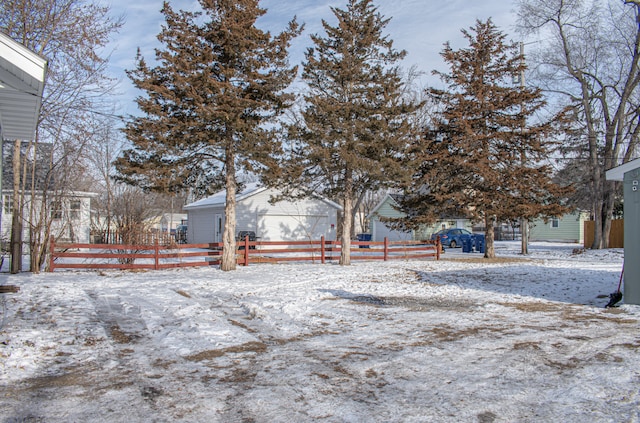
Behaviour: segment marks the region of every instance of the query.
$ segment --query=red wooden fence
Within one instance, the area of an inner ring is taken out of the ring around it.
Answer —
[[[50,247],[49,271],[60,269],[150,269],[157,270],[171,268],[219,265],[222,248],[222,243],[196,244],[177,244],[169,247],[158,244],[152,245],[77,244],[59,243],[52,241]],[[238,243],[237,260],[239,264],[247,266],[252,263],[272,263],[292,261],[309,261],[322,263],[339,260],[342,245],[338,242],[321,240],[315,241],[249,241],[248,237]],[[384,242],[374,242],[352,241],[351,260],[380,260],[434,258],[439,261],[441,249],[439,242],[435,244],[425,241],[389,241],[385,238]]]

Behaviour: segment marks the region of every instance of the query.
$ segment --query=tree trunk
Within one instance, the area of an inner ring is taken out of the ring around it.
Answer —
[[[236,195],[237,187],[235,175],[235,157],[230,147],[226,150],[226,161],[225,165],[226,173],[225,185],[226,189],[225,220],[223,235],[223,252],[221,260],[220,269],[224,271],[236,270],[236,241],[235,237],[236,219]]]
[[[615,182],[611,181],[606,181],[603,190],[603,215],[602,238],[603,248],[609,248],[609,241],[612,223],[613,213],[614,208],[615,204]]]
[[[495,216],[485,216],[485,249],[484,258],[495,258],[494,239]]]
[[[345,185],[343,205],[342,234],[341,232],[341,253],[339,263],[341,265],[350,265],[351,263],[350,257],[351,243],[351,235],[353,223],[353,185],[352,172],[348,170],[345,174]]]
[[[590,249],[603,249],[603,235],[602,233],[604,225],[603,224],[603,205],[600,197],[596,197],[594,203],[594,208],[593,212],[594,218],[594,239]]]
[[[528,225],[529,225],[528,219],[524,218],[521,221],[521,254],[524,255],[528,255],[529,253],[528,249],[529,237],[529,229]]]
[[[13,203],[11,237],[10,245],[11,255],[11,261],[10,272],[13,274],[19,273],[22,268],[22,210],[20,198],[20,178],[21,162],[20,157],[21,141],[16,140],[14,145],[13,158],[13,192],[12,199]]]

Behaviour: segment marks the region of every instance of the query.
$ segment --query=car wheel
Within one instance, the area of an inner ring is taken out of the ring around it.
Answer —
[[[456,248],[456,244],[457,245],[455,240],[452,240],[450,243],[450,248]]]

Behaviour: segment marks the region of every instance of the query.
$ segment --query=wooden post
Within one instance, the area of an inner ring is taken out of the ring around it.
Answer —
[[[440,260],[441,250],[441,246],[440,237],[438,236],[436,240],[436,260]]]
[[[323,236],[321,236],[321,263],[324,264],[325,264],[325,237]]]
[[[385,237],[384,240],[384,261],[387,261],[388,257],[388,254],[389,242],[387,237]]]
[[[159,270],[159,243],[157,238],[155,239],[154,252],[154,270]]]
[[[50,239],[50,246],[49,265],[49,272],[53,272],[55,268],[54,262],[55,263],[54,257],[55,249],[55,241],[53,236],[51,236]]]
[[[250,265],[249,264],[249,237],[250,236],[246,235],[244,241],[244,261],[243,265],[246,266]]]

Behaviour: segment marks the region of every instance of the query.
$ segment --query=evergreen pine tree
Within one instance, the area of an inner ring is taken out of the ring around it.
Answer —
[[[413,225],[433,222],[442,216],[466,216],[475,221],[484,221],[486,242],[485,257],[494,258],[494,229],[496,221],[543,216],[557,216],[567,211],[561,200],[568,190],[552,183],[550,167],[542,164],[548,157],[551,145],[548,140],[561,116],[557,116],[551,121],[532,123],[534,115],[545,105],[540,90],[512,84],[526,68],[516,43],[506,44],[504,35],[489,20],[485,22],[478,21],[471,31],[462,31],[470,46],[456,51],[447,43],[441,55],[451,68],[448,74],[436,72],[447,85],[448,89],[430,89],[429,93],[438,105],[438,112],[430,129],[422,140],[412,148],[409,157],[416,172],[401,205],[409,213]]]
[[[338,21],[335,27],[322,21],[326,36],[312,35],[313,47],[307,49],[303,77],[309,88],[298,134],[298,143],[287,165],[290,179],[298,190],[302,186],[338,201],[343,207],[342,221],[339,233],[342,246],[340,264],[350,265],[350,244],[356,205],[367,191],[378,189],[401,177],[403,170],[399,159],[411,133],[410,114],[416,107],[402,101],[403,83],[396,63],[407,53],[393,49],[393,42],[382,33],[389,20],[384,18],[370,0],[348,0],[346,10],[331,8]]]
[[[273,130],[265,126],[292,104],[292,96],[283,92],[296,76],[297,68],[288,66],[288,48],[291,40],[302,31],[294,19],[285,31],[276,36],[255,27],[256,20],[267,12],[258,6],[258,0],[199,0],[202,12],[174,11],[166,2],[162,10],[166,22],[158,38],[165,48],[156,50],[157,66],[151,68],[138,53],[137,66],[129,75],[135,85],[147,95],[136,100],[144,115],[132,119],[123,130],[133,145],[116,163],[121,180],[150,190],[177,191],[186,187],[199,189],[202,194],[224,186],[226,190],[225,222],[223,236],[224,251],[221,266],[221,270],[234,270],[236,265],[235,224],[236,171],[243,168],[255,171],[267,165],[279,146]]]

